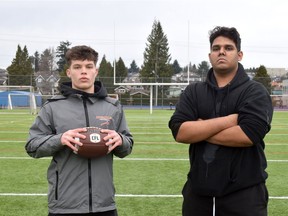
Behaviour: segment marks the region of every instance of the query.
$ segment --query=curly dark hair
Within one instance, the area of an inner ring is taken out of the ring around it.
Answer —
[[[96,66],[98,59],[98,54],[95,50],[90,47],[83,45],[79,46],[75,46],[71,48],[67,51],[65,55],[66,61],[69,67],[71,66],[71,61],[74,60],[85,60],[94,61],[94,62]]]
[[[213,41],[218,37],[221,36],[226,37],[232,40],[235,44],[238,51],[238,52],[241,51],[241,40],[240,35],[237,30],[237,29],[233,27],[229,28],[229,27],[218,26],[209,32],[210,48],[212,48]]]

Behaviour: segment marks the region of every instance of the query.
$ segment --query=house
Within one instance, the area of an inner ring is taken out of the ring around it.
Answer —
[[[267,72],[267,74],[271,77],[282,76],[286,74],[287,72],[288,71],[284,68],[266,68]]]
[[[188,73],[183,71],[181,72],[176,74],[172,76],[171,80],[172,84],[174,81],[174,83],[179,82],[185,83],[186,81],[188,84],[188,78],[189,78],[189,83],[194,82],[202,81],[204,78],[193,72],[189,72],[189,77],[188,77]]]
[[[286,79],[282,81],[282,93],[286,95],[288,94],[288,79]]]
[[[114,89],[114,92],[117,94],[124,94],[128,92],[129,92],[129,88],[125,86],[122,85]]]
[[[185,87],[186,86],[169,86],[168,90],[167,91],[167,98],[177,97],[181,96],[180,95],[183,91]]]
[[[58,93],[58,84],[60,80],[60,78],[59,73],[55,71],[51,72],[44,71],[40,71],[36,73],[36,79],[35,77],[36,87],[38,92],[43,95],[53,95]]]

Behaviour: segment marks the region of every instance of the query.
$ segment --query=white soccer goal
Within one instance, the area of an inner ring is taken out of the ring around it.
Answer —
[[[41,100],[41,96],[36,101],[36,96],[34,92],[34,87],[32,86],[0,86],[0,103],[1,109],[7,109],[11,110],[16,109],[28,109],[32,115],[37,113],[37,101]]]

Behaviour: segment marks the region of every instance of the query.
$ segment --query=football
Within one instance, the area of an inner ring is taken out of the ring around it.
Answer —
[[[86,138],[84,139],[74,138],[79,140],[79,141],[84,145],[80,146],[76,144],[75,146],[78,150],[79,151],[74,151],[74,153],[86,158],[94,158],[101,157],[107,155],[109,146],[108,148],[105,143],[107,142],[102,139],[108,134],[101,132],[101,128],[95,127],[87,127],[87,131],[80,133],[86,136]]]

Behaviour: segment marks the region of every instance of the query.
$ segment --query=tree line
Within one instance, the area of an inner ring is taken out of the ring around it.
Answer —
[[[176,58],[172,63],[172,58],[169,49],[169,45],[168,38],[161,25],[160,21],[154,20],[151,32],[147,39],[146,47],[143,54],[143,64],[139,68],[134,59],[128,68],[121,57],[113,63],[107,61],[105,54],[100,62],[98,77],[113,77],[114,69],[114,63],[116,67],[116,74],[118,82],[122,82],[130,74],[139,73],[142,82],[158,82],[159,78],[164,78],[168,80],[165,82],[170,82],[172,76],[183,71],[184,72],[190,71],[202,77],[206,77],[208,71],[210,67],[209,63],[206,60],[197,65],[189,63],[187,66],[181,67]],[[47,48],[41,54],[37,51],[30,57],[26,45],[22,49],[20,45],[18,45],[15,57],[10,65],[7,69],[9,76],[9,85],[29,85],[32,80],[21,79],[21,76],[31,76],[40,71],[48,73],[58,72],[61,77],[66,76],[67,65],[65,59],[65,55],[68,49],[71,47],[72,43],[68,41],[61,41],[59,46],[54,51],[54,48]],[[264,65],[262,65],[258,68],[254,68],[246,69],[256,74],[254,78],[258,81],[262,82],[270,92],[271,84],[271,80]]]

